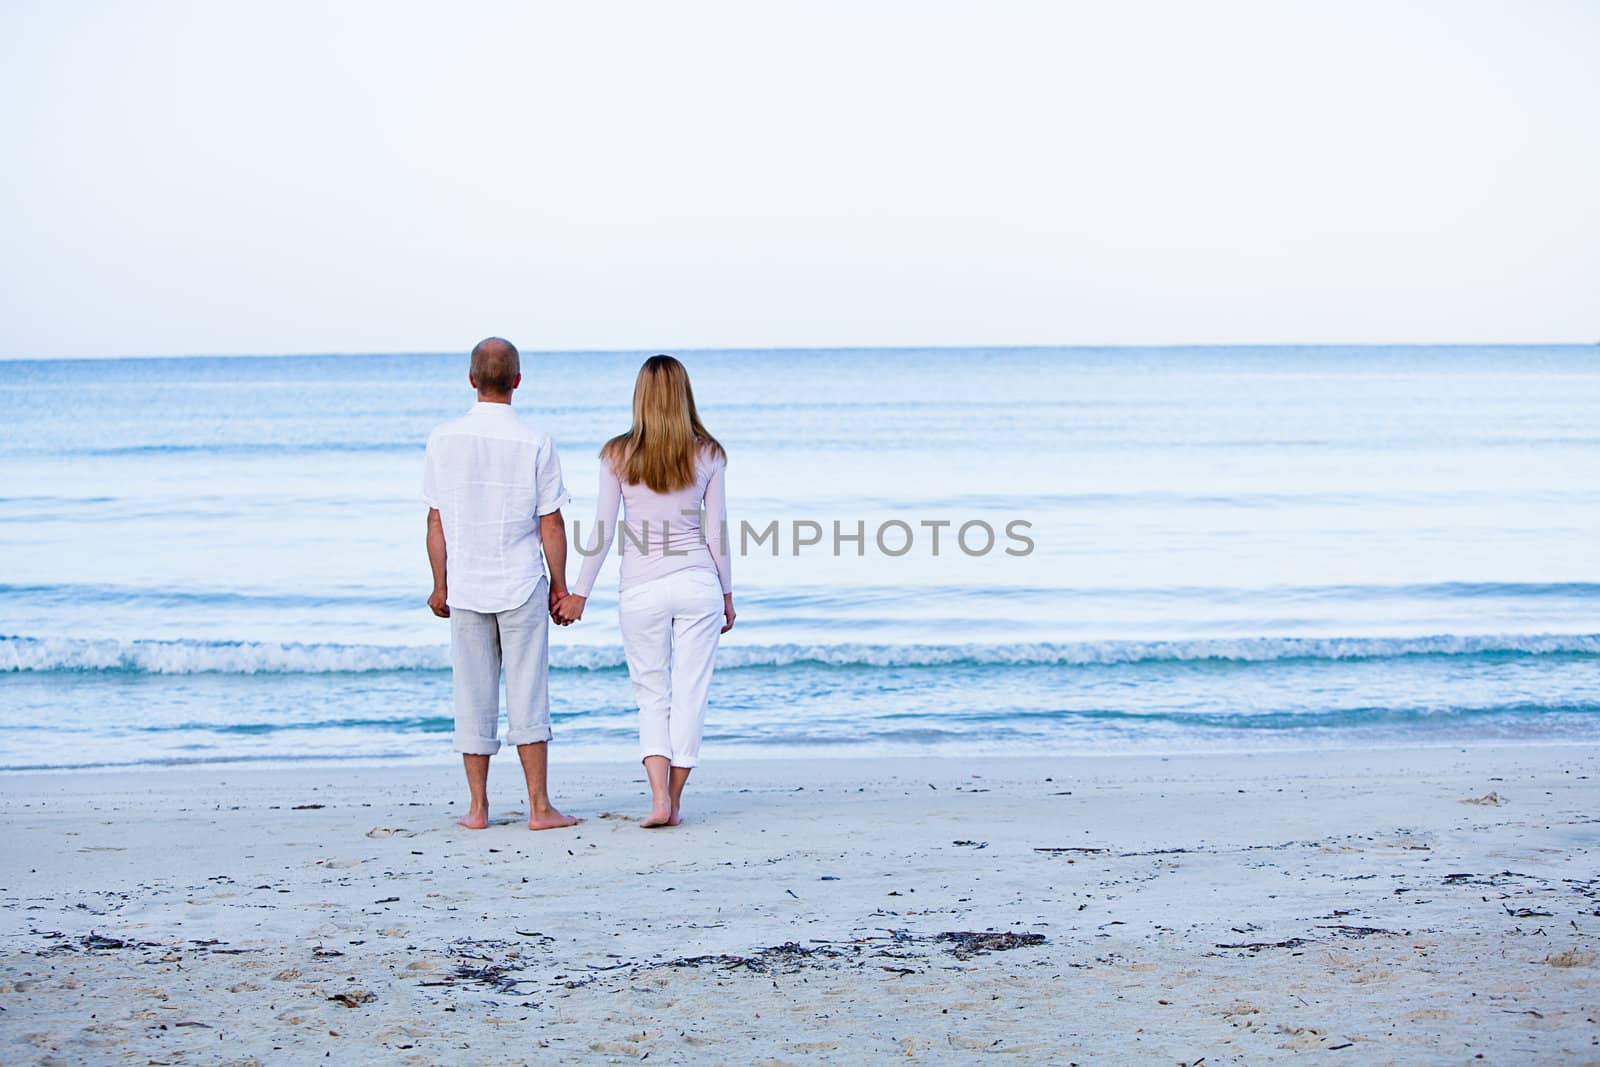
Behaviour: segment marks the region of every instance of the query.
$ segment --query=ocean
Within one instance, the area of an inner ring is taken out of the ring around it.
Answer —
[[[704,751],[707,759],[830,755],[1077,755],[1521,741],[1593,743],[1600,740],[1600,355],[1595,346],[768,350],[683,352],[707,426],[726,444],[738,617],[720,652]],[[420,461],[428,429],[471,405],[464,354],[0,362],[0,771],[246,762],[452,760],[448,625],[429,614]],[[555,437],[574,500],[564,513],[580,544],[590,543],[599,443],[626,428],[639,353],[527,353],[516,409]],[[613,558],[580,625],[551,631],[555,760],[636,758],[635,721],[616,621]]]

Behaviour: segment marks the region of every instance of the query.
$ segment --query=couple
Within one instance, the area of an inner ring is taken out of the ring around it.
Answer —
[[[678,360],[661,354],[646,360],[635,382],[632,429],[602,447],[596,550],[587,556],[574,587],[566,584],[567,541],[561,507],[570,501],[552,439],[514,415],[511,394],[521,383],[519,352],[509,341],[490,337],[472,349],[469,380],[479,399],[466,415],[435,428],[427,442],[422,491],[427,504],[427,550],[435,587],[427,603],[436,616],[450,619],[455,717],[454,748],[462,753],[470,795],[468,814],[458,822],[471,830],[488,826],[487,784],[489,757],[499,749],[499,689],[504,672],[509,743],[517,747],[528,789],[531,830],[562,828],[578,823],[551,804],[547,789],[547,744],[551,737],[548,691],[548,623],[568,625],[581,619],[598,571],[615,537],[619,504],[624,506],[619,614],[630,681],[640,712],[640,741],[653,803],[642,827],[677,826],[684,787],[697,759],[718,638],[734,624],[724,490],[725,452],[699,420],[686,370]]]

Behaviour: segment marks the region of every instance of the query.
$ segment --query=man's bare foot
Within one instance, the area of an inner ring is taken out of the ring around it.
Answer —
[[[487,828],[488,824],[487,811],[475,812],[469,811],[468,815],[457,820],[458,825],[471,830],[481,830]]]
[[[658,828],[675,825],[677,821],[675,815],[668,804],[657,804],[652,807],[652,813],[640,823],[641,828]]]
[[[534,808],[527,827],[531,830],[545,830],[572,827],[580,822],[578,818],[565,815],[553,807]]]

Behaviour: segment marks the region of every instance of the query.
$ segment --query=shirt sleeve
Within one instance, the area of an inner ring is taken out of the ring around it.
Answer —
[[[596,547],[591,554],[582,547],[582,537],[575,537],[575,549],[585,557],[578,579],[570,588],[573,593],[586,598],[590,596],[600,569],[615,538],[621,493],[620,479],[609,463],[603,460],[601,464],[596,510]]]
[[[536,458],[537,514],[541,516],[552,513],[570,502],[571,498],[564,484],[559,458],[553,441],[546,441],[546,447],[540,450]]]
[[[731,557],[726,509],[725,461],[718,461],[707,484],[704,499],[704,522],[708,528],[703,531],[712,555],[724,595],[732,592]]]
[[[424,500],[431,509],[440,509],[436,451],[432,437],[430,437],[425,454],[423,467],[422,490],[422,496]]]

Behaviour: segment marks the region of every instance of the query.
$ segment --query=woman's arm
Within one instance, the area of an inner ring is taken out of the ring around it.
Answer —
[[[574,595],[586,599],[591,593],[601,567],[615,538],[621,495],[621,481],[608,462],[602,460],[599,481],[596,512],[596,526],[599,543],[593,553],[586,555],[579,575],[571,590]],[[585,554],[586,550],[579,536],[574,545],[579,554]]]
[[[719,462],[708,481],[704,498],[704,522],[708,528],[702,531],[710,549],[724,595],[731,595],[732,591],[730,539],[728,529],[726,509],[725,463]]]
[[[702,529],[712,556],[724,596],[724,608],[725,624],[720,631],[725,634],[731,630],[736,618],[732,591],[730,535],[726,516],[726,495],[725,462],[719,462],[708,481],[703,503],[703,521],[710,529]]]

